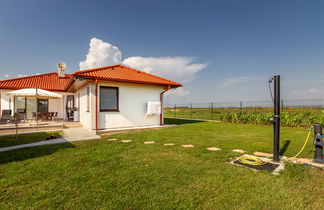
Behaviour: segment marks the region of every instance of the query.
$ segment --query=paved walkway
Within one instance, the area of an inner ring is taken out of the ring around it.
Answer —
[[[63,143],[67,143],[68,141],[63,138],[59,138],[59,139],[50,140],[37,142],[33,143],[20,145],[12,146],[8,147],[0,148],[0,152],[8,151],[22,148],[31,147],[41,146],[46,145],[59,144]]]
[[[41,141],[28,144],[25,144],[13,146],[8,147],[0,148],[0,152],[8,151],[22,148],[33,147],[47,145],[58,144],[71,142],[75,141],[79,141],[96,139],[100,139],[101,137],[96,135],[92,133],[88,130],[84,128],[69,128],[63,130],[65,138],[54,139],[54,140]]]

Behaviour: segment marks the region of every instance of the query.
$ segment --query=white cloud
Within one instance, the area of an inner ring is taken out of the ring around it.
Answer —
[[[324,92],[324,91],[321,91],[315,88],[308,88],[310,89],[302,90],[295,90],[290,92],[293,94],[297,95],[301,95],[316,94],[323,94]]]
[[[109,43],[105,42],[102,40],[96,38],[92,38],[90,41],[89,50],[85,60],[80,62],[79,64],[80,68],[80,70],[88,69],[105,66],[117,64],[121,63],[122,52],[117,48],[119,47],[114,46]]]
[[[245,82],[250,80],[254,78],[252,77],[244,76],[242,77],[236,77],[228,78],[224,80],[223,81],[221,85],[222,88],[223,86],[223,88],[231,86],[237,84]]]
[[[17,73],[16,78],[23,77],[27,77],[29,75],[23,74],[18,74]]]
[[[8,74],[3,75],[4,78],[9,78],[11,76]]]
[[[196,59],[189,57],[131,57],[127,58],[122,61],[122,53],[119,48],[113,45],[102,40],[96,38],[92,38],[90,42],[90,46],[89,51],[84,61],[80,62],[80,70],[94,68],[104,66],[112,65],[120,63],[137,69],[181,83],[186,83],[192,81],[196,76],[196,74],[207,66],[206,64],[194,63]],[[186,91],[182,88],[170,92],[181,96],[189,94],[189,91]]]
[[[173,94],[171,95],[181,96],[185,96],[190,94],[190,91],[187,91],[185,90],[181,87],[178,88],[169,90],[170,91],[166,92],[166,95],[170,95]]]
[[[188,57],[135,57],[131,57],[124,60],[123,63],[130,66],[144,71],[153,74],[173,80],[182,83],[186,83],[192,81],[195,77],[197,73],[206,67],[206,64],[193,63],[195,59]]]

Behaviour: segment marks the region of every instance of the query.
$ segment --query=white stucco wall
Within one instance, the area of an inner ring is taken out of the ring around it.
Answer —
[[[124,83],[99,83],[99,90],[100,90],[100,86],[104,86],[119,87],[119,112],[101,112],[99,107],[98,121],[98,125],[99,129],[120,128],[142,126],[160,125],[160,116],[156,115],[147,117],[146,114],[148,101],[160,101],[160,94],[163,90],[163,88],[158,86],[141,85]],[[100,91],[98,92],[98,97],[100,100]],[[97,104],[100,108],[100,103]]]
[[[9,103],[10,99],[8,94],[7,96],[7,92],[11,91],[9,90],[0,90],[1,92],[1,102],[0,100],[1,104],[1,110],[5,109],[9,109],[10,105],[9,107]],[[10,107],[13,108],[13,106]]]
[[[75,93],[76,98],[75,96],[77,106],[79,109],[80,122],[83,126],[84,127],[88,129],[93,130],[95,129],[95,105],[94,107],[95,101],[95,87],[93,83],[90,83],[88,84],[79,90]],[[90,89],[89,108],[89,112],[87,109],[87,87],[91,88]],[[80,95],[80,97],[78,100],[78,95]],[[80,103],[80,104],[77,103],[81,102]]]

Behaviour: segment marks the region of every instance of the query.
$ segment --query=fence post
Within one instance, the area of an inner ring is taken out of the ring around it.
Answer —
[[[243,112],[243,108],[242,101],[240,101],[240,109],[241,115]]]
[[[174,106],[174,118],[176,118],[176,103]]]
[[[284,111],[284,102],[285,101],[281,100],[281,110]]]
[[[192,102],[190,105],[190,118],[192,121]]]
[[[211,102],[211,120],[213,120],[213,114],[214,116],[213,111],[213,102]]]

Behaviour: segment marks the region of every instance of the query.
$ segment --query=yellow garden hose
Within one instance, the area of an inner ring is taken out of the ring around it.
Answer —
[[[262,161],[260,158],[249,156],[243,156],[239,158],[238,161],[244,164],[251,165],[255,165],[255,166],[259,165],[263,165],[269,162]]]
[[[304,149],[308,141],[311,134],[311,130],[309,130],[309,132],[305,142],[302,148],[301,149],[294,157],[288,158],[289,160],[294,159],[299,155],[300,155],[300,154]]]
[[[249,156],[243,156],[239,158],[238,161],[244,164],[251,165],[255,165],[255,166],[259,165],[263,165],[271,161],[264,161],[257,157]],[[306,146],[312,131],[311,128],[310,128],[306,139],[304,144],[300,151],[293,157],[287,159],[289,159],[290,160],[295,158],[299,155],[300,155],[302,151],[303,151]]]

